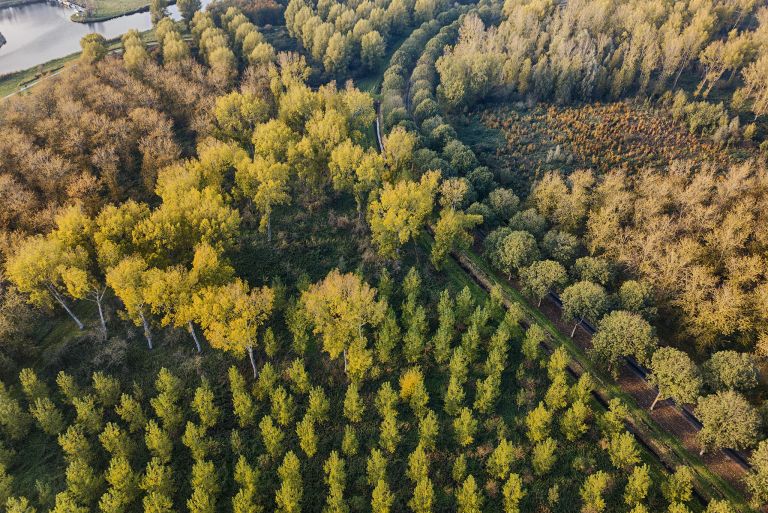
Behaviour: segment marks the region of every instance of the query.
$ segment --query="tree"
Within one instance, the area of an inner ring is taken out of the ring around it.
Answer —
[[[199,417],[201,426],[206,429],[210,429],[215,426],[220,416],[221,412],[214,402],[215,399],[213,391],[207,379],[203,378],[200,386],[196,389],[192,403],[192,408]]]
[[[453,426],[457,442],[462,447],[466,447],[472,444],[477,430],[477,422],[472,415],[472,411],[466,407],[462,407],[458,415],[453,422]]]
[[[408,180],[403,180],[393,185],[387,182],[377,198],[372,200],[369,206],[369,221],[373,240],[379,251],[380,255],[386,258],[394,258],[399,248],[420,233],[428,216],[432,213],[439,174],[438,172],[427,172],[421,178],[420,182],[415,182]]]
[[[229,284],[205,288],[194,300],[193,307],[206,336],[212,347],[230,352],[241,357],[247,352],[253,371],[253,377],[257,378],[257,372],[254,351],[257,340],[257,332],[271,314],[274,301],[274,291],[267,287],[249,289],[246,283],[239,279]]]
[[[693,498],[693,485],[694,475],[691,469],[686,466],[680,466],[675,469],[675,472],[666,479],[661,485],[662,494],[669,503],[687,503]]]
[[[155,383],[155,387],[159,394],[149,401],[159,419],[160,418],[166,431],[173,433],[180,428],[183,420],[183,414],[180,403],[182,388],[182,383],[180,379],[163,367],[159,372]]]
[[[168,16],[167,7],[167,0],[150,0],[150,11],[151,19],[153,26],[158,24],[162,19]]]
[[[286,427],[291,423],[296,409],[294,398],[281,386],[279,385],[270,392],[271,406],[271,414],[281,426]]]
[[[287,164],[277,162],[257,156],[253,161],[243,161],[238,167],[236,174],[236,181],[238,186],[251,201],[261,216],[259,230],[267,233],[267,241],[271,242],[272,235],[271,222],[273,209],[277,206],[290,204],[291,198],[287,190],[290,178],[290,170]]]
[[[338,75],[346,71],[351,57],[351,42],[347,36],[339,32],[335,32],[328,41],[328,45],[323,60],[323,65],[326,71],[334,75]]]
[[[531,458],[531,462],[535,476],[542,476],[548,473],[552,468],[556,461],[557,443],[551,438],[546,438],[546,439],[534,445]]]
[[[731,350],[715,352],[704,365],[703,372],[707,384],[716,391],[731,390],[742,392],[748,392],[758,385],[758,374],[753,360],[753,356],[747,353],[740,353]]]
[[[527,428],[527,436],[531,442],[540,442],[548,437],[549,432],[552,419],[552,414],[541,401],[538,406],[527,415],[525,421]]]
[[[524,293],[538,300],[539,308],[543,299],[550,291],[556,288],[565,286],[567,282],[567,273],[564,267],[560,263],[550,260],[545,260],[532,263],[531,265],[521,270],[520,277]]]
[[[729,390],[704,397],[699,399],[695,412],[698,419],[702,422],[703,426],[697,436],[702,447],[701,455],[708,449],[727,447],[739,450],[751,448],[756,444],[760,422],[759,412],[739,393]]]
[[[171,461],[171,457],[173,448],[173,442],[169,434],[158,425],[153,418],[146,423],[145,444],[153,458],[157,459],[161,464],[167,464]]]
[[[299,513],[301,510],[301,506],[303,491],[303,486],[300,471],[300,462],[293,452],[289,451],[285,456],[282,463],[278,469],[278,474],[280,478],[280,487],[276,492],[277,513]]]
[[[592,340],[592,347],[591,351],[596,361],[600,361],[616,375],[621,356],[633,356],[640,362],[645,364],[649,363],[658,343],[651,325],[637,314],[621,311],[615,311],[608,314],[600,321],[598,330]]]
[[[101,34],[93,33],[85,36],[81,39],[80,44],[82,51],[80,59],[84,64],[93,64],[99,61],[105,57],[107,53],[106,39]]]
[[[648,380],[658,388],[658,393],[650,407],[651,411],[658,401],[671,398],[679,404],[694,403],[698,397],[702,387],[702,379],[697,366],[690,359],[686,353],[671,347],[662,347],[655,351],[651,359],[651,374]]]
[[[305,416],[296,426],[296,432],[299,439],[299,444],[301,448],[310,459],[316,453],[317,447],[317,437],[313,418],[309,416]]]
[[[189,26],[195,13],[201,9],[201,4],[200,0],[177,0],[177,6],[180,12],[185,23]]]
[[[115,423],[109,421],[99,436],[99,440],[104,449],[115,458],[122,458],[127,459],[131,456],[135,449],[135,445],[129,435]]]
[[[610,482],[610,478],[608,474],[603,471],[599,471],[588,476],[580,490],[580,495],[583,502],[582,513],[599,513],[605,510],[606,504],[603,496]]]
[[[377,327],[383,319],[386,308],[385,302],[376,299],[376,290],[365,283],[358,276],[351,274],[342,274],[337,270],[332,270],[323,281],[313,285],[301,295],[301,303],[307,315],[314,325],[314,333],[322,335],[323,348],[333,360],[343,353],[345,361],[345,372],[348,368],[347,351],[355,340],[364,338],[364,326]]]
[[[259,423],[260,432],[265,446],[272,459],[276,460],[282,450],[282,446],[284,438],[284,434],[279,427],[275,425],[271,416],[265,415]]]
[[[361,48],[360,52],[362,62],[367,69],[372,70],[378,65],[384,56],[386,51],[386,44],[379,31],[373,30],[363,35],[360,42]]]
[[[573,442],[582,436],[588,430],[587,421],[589,419],[590,411],[589,407],[581,400],[577,400],[566,410],[561,419],[560,426],[562,432],[568,441]]]
[[[390,513],[392,505],[394,501],[394,496],[390,490],[389,487],[384,479],[379,479],[373,490],[371,501],[372,513]]]
[[[460,513],[481,513],[483,501],[481,493],[478,489],[477,485],[473,476],[469,475],[464,482],[462,486],[459,490],[456,497],[458,507],[457,511]]]
[[[79,274],[77,270],[82,268],[87,257],[82,248],[68,248],[59,238],[38,236],[27,239],[18,245],[15,252],[8,260],[6,264],[7,277],[20,291],[29,295],[29,302],[37,306],[48,307],[55,301],[67,312],[77,325],[79,329],[83,329],[83,324],[75,315],[64,300],[68,289],[67,285],[71,276]]]
[[[514,455],[514,446],[503,437],[486,462],[486,466],[489,474],[495,478],[502,480],[506,479],[512,463]]]
[[[498,262],[500,266],[500,270],[511,277],[513,271],[519,273],[525,268],[529,266],[539,258],[539,252],[536,240],[528,231],[512,231],[501,241],[497,250]]]
[[[520,513],[519,502],[525,497],[526,493],[523,489],[523,483],[521,477],[517,474],[509,474],[509,477],[505,483],[502,490],[503,496],[503,508],[504,513]]]
[[[233,509],[233,513],[247,513],[261,509],[259,489],[259,485],[260,471],[256,468],[249,465],[245,457],[241,455],[238,460],[235,467],[234,478],[235,482],[239,485],[239,490],[232,500]]]
[[[626,470],[640,462],[640,455],[636,440],[633,435],[626,431],[612,435],[610,440],[607,449],[612,464],[618,469],[622,469]]]
[[[137,326],[142,326],[149,349],[153,348],[152,334],[148,317],[149,307],[147,297],[149,286],[149,276],[147,263],[141,257],[132,256],[124,259],[108,271],[106,276],[107,284],[112,288],[123,303],[126,317]]]
[[[192,465],[191,482],[192,494],[186,504],[190,513],[214,513],[216,509],[217,496],[220,492],[220,485],[213,462],[199,460]]]
[[[239,427],[244,428],[250,426],[254,422],[256,409],[251,393],[247,389],[244,379],[236,367],[232,366],[228,371],[229,382],[232,395],[232,403],[233,411],[238,421]],[[260,377],[268,373],[263,369]]]
[[[51,436],[56,436],[63,430],[65,425],[63,416],[61,412],[48,397],[38,397],[30,408],[30,412],[33,418],[37,421],[38,425],[43,432]]]
[[[574,327],[571,333],[571,337],[573,337],[577,328],[582,321],[587,318],[592,320],[599,319],[606,309],[607,303],[607,296],[602,286],[594,283],[581,281],[574,284],[566,288],[561,295],[561,299],[563,303],[563,315],[566,321],[575,321]]]
[[[762,440],[753,452],[749,461],[752,466],[752,471],[745,475],[744,481],[751,495],[751,503],[754,507],[758,507],[768,502],[768,440]]]
[[[627,505],[631,507],[639,505],[646,499],[652,483],[649,466],[646,464],[634,466],[628,478],[624,493],[624,500]]]
[[[432,263],[436,269],[440,269],[446,257],[454,248],[465,249],[471,245],[473,238],[469,231],[477,225],[483,222],[482,216],[478,215],[466,214],[462,212],[451,209],[443,209],[434,230],[434,242],[430,258]]]
[[[369,456],[366,461],[366,472],[368,484],[372,486],[376,485],[379,481],[386,480],[387,459],[381,451],[375,447],[372,448]]]
[[[196,462],[204,461],[209,455],[213,446],[213,440],[205,435],[206,431],[204,427],[198,425],[188,420],[182,439],[182,443],[189,449],[193,459]]]
[[[429,478],[425,477],[416,484],[412,498],[408,501],[408,505],[413,512],[414,513],[432,513],[432,509],[434,500],[434,492],[432,483]]]
[[[357,434],[354,427],[347,425],[344,430],[344,434],[342,440],[342,453],[346,456],[351,457],[357,455],[359,448],[359,443],[358,439]]]
[[[401,434],[399,430],[397,419],[397,415],[395,410],[388,410],[384,415],[380,427],[380,431],[379,442],[382,448],[391,454],[394,453],[401,438]]]

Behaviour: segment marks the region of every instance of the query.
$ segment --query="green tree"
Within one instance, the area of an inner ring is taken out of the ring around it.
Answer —
[[[272,459],[276,460],[282,451],[284,435],[280,428],[274,424],[271,416],[267,415],[262,418],[259,424],[261,435],[265,446]]]
[[[760,422],[759,414],[751,404],[739,393],[729,390],[700,398],[694,413],[703,425],[697,436],[702,447],[701,455],[708,449],[727,447],[739,450],[750,448],[756,444]]]
[[[358,453],[359,447],[359,443],[358,439],[357,434],[354,427],[347,425],[344,430],[344,434],[342,440],[342,452],[345,456],[350,457],[354,456]]]
[[[99,34],[93,33],[85,36],[81,39],[80,44],[82,50],[81,57],[81,61],[86,64],[93,64],[104,58],[107,54],[107,47],[105,38]]]
[[[615,468],[626,470],[639,463],[640,459],[640,454],[635,437],[630,433],[625,431],[613,435],[610,440],[607,449],[611,462]]]
[[[158,425],[153,418],[146,423],[145,444],[151,455],[161,463],[166,464],[170,462],[173,449],[173,442],[169,434]]]
[[[386,51],[386,44],[381,34],[377,31],[373,30],[362,36],[360,43],[361,47],[360,51],[361,55],[361,60],[368,70],[373,70],[380,63],[384,56]]]
[[[544,297],[552,290],[564,286],[567,282],[567,274],[565,269],[560,263],[550,260],[535,261],[529,266],[520,270],[520,276],[523,287],[523,292],[527,295],[537,299],[539,308]]]
[[[304,451],[308,458],[311,458],[317,452],[317,441],[318,441],[313,418],[306,414],[305,416],[296,426],[296,431],[301,449]]]
[[[483,509],[483,498],[473,476],[469,475],[464,482],[461,488],[458,490],[456,498],[458,506],[457,512],[461,513],[481,513]]]
[[[57,436],[64,428],[65,424],[63,415],[53,402],[47,397],[36,399],[33,405],[30,406],[30,412],[32,416],[36,421],[41,430],[45,433],[51,436]]]
[[[361,422],[365,410],[365,406],[359,393],[359,389],[357,383],[352,383],[347,388],[344,401],[344,416],[351,422]]]
[[[698,367],[691,360],[686,353],[671,347],[661,347],[654,352],[651,361],[651,374],[648,380],[658,389],[658,393],[650,407],[651,411],[658,401],[671,398],[679,404],[694,403],[700,394],[702,386],[702,379]]]
[[[557,458],[556,454],[557,448],[556,442],[551,438],[546,438],[546,439],[534,445],[531,458],[531,462],[535,476],[542,476],[546,474],[551,470],[555,463]]]
[[[216,473],[214,464],[210,461],[198,460],[192,465],[191,482],[192,494],[186,503],[189,513],[214,513],[216,510],[217,500],[217,496],[220,492],[220,482]]]
[[[220,408],[214,403],[215,399],[213,391],[207,379],[203,378],[200,386],[196,389],[192,403],[192,408],[195,412],[200,420],[201,426],[205,429],[211,429],[216,425],[221,413]]]
[[[477,430],[477,420],[473,417],[472,412],[468,407],[462,407],[458,415],[453,422],[453,426],[457,443],[462,447],[466,447],[472,444]]]
[[[344,493],[346,477],[345,464],[344,459],[340,458],[336,451],[332,451],[323,468],[325,475],[325,483],[329,486],[329,490],[324,511],[328,513],[347,513],[349,509],[344,499]]]
[[[628,506],[633,507],[641,504],[647,497],[652,483],[649,466],[645,464],[633,467],[632,471],[629,476],[624,492],[624,501]]]
[[[758,385],[758,373],[752,355],[745,353],[740,353],[731,350],[715,352],[703,367],[704,378],[709,386],[716,391],[733,390],[747,393]]]
[[[610,476],[603,471],[598,471],[593,474],[589,475],[580,489],[580,495],[583,501],[582,512],[587,513],[599,513],[605,510],[606,504],[603,496],[610,482]]]
[[[399,430],[396,411],[394,410],[389,410],[384,413],[380,428],[379,443],[383,449],[391,454],[394,453],[401,438],[401,434]]]
[[[489,475],[501,480],[505,480],[508,474],[515,454],[514,447],[511,443],[504,438],[503,437],[497,446],[488,458],[486,465]]]
[[[372,447],[370,454],[366,461],[366,471],[367,481],[370,486],[375,486],[379,481],[386,480],[387,459],[379,449]]]
[[[512,231],[501,241],[497,251],[500,270],[510,277],[513,272],[520,272],[525,268],[529,266],[539,258],[539,250],[535,238],[529,233],[525,231]]]
[[[755,508],[768,502],[768,440],[762,440],[752,454],[749,461],[752,466],[751,472],[747,473],[744,478],[744,482],[750,493],[751,499],[751,503]]]
[[[185,23],[190,26],[193,17],[195,13],[201,9],[201,4],[200,0],[177,0],[177,6],[180,12]]]
[[[680,466],[675,469],[675,472],[671,475],[661,484],[662,494],[669,503],[687,503],[693,498],[693,484],[694,476],[692,470],[686,466]]]
[[[656,349],[658,342],[651,325],[640,316],[629,312],[615,311],[608,314],[600,321],[597,334],[593,338],[591,351],[596,361],[600,361],[616,375],[621,356],[633,356],[642,363],[647,364],[651,362],[652,355]]]
[[[232,366],[228,371],[229,382],[232,395],[232,403],[233,411],[238,421],[238,425],[242,428],[252,425],[255,419],[256,410],[251,393],[247,390],[244,379],[236,367]],[[260,377],[270,374],[263,369]]]
[[[258,469],[249,465],[245,457],[241,455],[236,463],[234,475],[235,482],[239,485],[239,489],[236,495],[232,498],[233,513],[247,513],[261,510],[259,486],[260,473]]]
[[[156,415],[161,421],[165,430],[171,433],[175,433],[181,427],[183,420],[183,412],[180,405],[181,394],[183,385],[180,379],[174,375],[164,367],[159,370],[155,383],[155,387],[158,392],[156,396],[150,399],[150,403]]]
[[[371,502],[372,513],[390,513],[394,500],[394,496],[390,490],[389,487],[384,479],[379,479],[373,490]]]
[[[277,513],[299,513],[301,509],[303,490],[303,486],[300,471],[300,462],[293,452],[289,451],[285,456],[282,463],[278,469],[278,473],[280,480],[280,487],[276,492]]]
[[[604,289],[600,285],[589,282],[577,282],[564,290],[561,296],[563,304],[563,315],[566,321],[576,322],[570,336],[573,337],[580,323],[585,319],[598,320],[606,309],[607,303],[607,296]]]
[[[273,389],[270,395],[271,401],[271,414],[281,426],[286,427],[292,422],[296,409],[294,398],[281,386],[279,385]]]
[[[590,409],[584,402],[578,400],[571,405],[565,412],[562,417],[560,423],[560,430],[568,441],[573,442],[579,439],[583,434],[587,432],[588,428],[587,422],[590,414]]]
[[[534,410],[530,411],[526,417],[525,422],[527,429],[527,436],[531,442],[537,443],[542,441],[548,437],[553,416],[552,412],[547,409],[544,403],[540,402],[538,406]]]
[[[503,496],[503,503],[504,513],[520,513],[519,502],[525,497],[526,493],[523,488],[523,483],[521,477],[517,474],[509,474],[509,477],[505,483],[502,490]]]

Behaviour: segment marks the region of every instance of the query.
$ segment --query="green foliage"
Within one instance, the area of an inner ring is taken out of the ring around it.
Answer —
[[[551,438],[547,438],[533,446],[531,461],[534,473],[539,476],[542,476],[546,474],[551,470],[555,463],[557,458],[556,454],[557,448],[556,442]]]
[[[464,407],[460,409],[458,416],[453,420],[453,428],[457,443],[462,447],[465,447],[473,443],[475,434],[476,434],[478,425],[477,420],[473,417],[472,412],[469,408]]]
[[[211,429],[216,425],[217,421],[221,414],[220,410],[216,405],[214,401],[214,395],[209,382],[204,378],[201,384],[196,390],[192,403],[192,408],[200,420],[201,427],[205,429]]]
[[[301,510],[301,506],[303,491],[303,485],[300,470],[300,462],[293,452],[289,451],[285,456],[282,463],[278,469],[278,474],[280,478],[280,487],[276,493],[275,499],[278,508],[276,512],[283,513],[299,513]]]

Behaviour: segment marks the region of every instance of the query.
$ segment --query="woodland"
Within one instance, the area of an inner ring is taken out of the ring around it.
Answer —
[[[486,0],[452,3],[442,0],[216,0],[203,11],[195,0],[179,1],[182,20],[169,18],[164,0],[151,0],[152,34],[126,33],[117,53],[96,33],[83,38],[77,64],[0,104],[0,502],[8,513],[433,512],[727,513],[764,511],[768,500],[768,230],[768,8],[753,0]],[[654,420],[661,407],[696,418],[695,451]],[[628,364],[642,370],[655,399],[645,408],[620,388]],[[718,462],[743,460],[738,474]],[[557,304],[557,319],[545,316]]]

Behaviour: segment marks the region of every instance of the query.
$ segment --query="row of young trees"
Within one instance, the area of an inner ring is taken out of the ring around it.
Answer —
[[[314,61],[321,64],[324,70],[332,76],[348,76],[349,69],[360,68],[370,71],[376,68],[386,53],[389,41],[405,33],[412,25],[431,20],[447,7],[447,3],[440,0],[397,0],[378,2],[369,1],[346,3],[324,0],[315,5],[301,0],[293,0],[288,3],[285,13],[286,26],[290,34],[311,56]]]
[[[467,288],[455,296],[443,290],[436,305],[424,301],[425,287],[418,272],[411,268],[397,289],[388,274],[381,274],[378,291],[356,275],[333,272],[296,298],[298,315],[288,315],[290,338],[264,344],[265,361],[252,388],[235,367],[213,381],[181,378],[164,368],[157,374],[154,393],[125,389],[117,379],[95,372],[90,386],[83,386],[64,371],[57,375],[55,392],[29,368],[20,373],[21,401],[10,387],[0,386],[0,421],[6,444],[2,453],[7,464],[16,458],[9,450],[22,447],[29,435],[58,443],[66,470],[50,468],[45,480],[55,491],[48,501],[21,496],[6,467],[0,474],[0,489],[10,511],[29,511],[37,505],[58,513],[97,510],[108,513],[140,509],[147,513],[173,511],[183,506],[195,513],[213,513],[228,501],[236,513],[270,508],[280,512],[373,510],[377,513],[408,510],[415,513],[500,511],[513,513],[543,506],[566,511],[670,511],[687,512],[693,497],[693,474],[685,466],[658,482],[625,424],[626,408],[616,399],[601,413],[590,395],[594,384],[587,373],[574,382],[567,374],[568,356],[562,348],[547,356],[540,346],[546,334],[537,324],[521,331],[519,309],[504,310],[497,290],[478,305]],[[707,513],[731,512],[728,503],[711,501]],[[428,320],[437,314],[437,329],[432,333]],[[342,353],[346,374],[341,376],[332,368],[340,369]],[[503,384],[515,393],[501,394]],[[227,395],[219,391],[227,380]]]
[[[487,31],[479,18],[469,19],[463,28],[461,40],[443,56],[438,64],[441,79],[440,96],[450,108],[462,108],[494,94],[531,94],[538,98],[554,98],[560,103],[603,98],[617,98],[630,93],[659,93],[676,88],[682,74],[693,68],[701,70],[701,79],[696,92],[704,97],[728,75],[724,85],[733,87],[739,77],[743,85],[734,93],[731,104],[734,108],[749,110],[758,116],[766,113],[766,83],[761,72],[766,65],[766,21],[768,12],[752,0],[724,3],[713,1],[670,4],[658,3],[650,7],[622,0],[599,4],[586,0],[569,3],[561,8],[554,2],[543,3],[509,0],[504,3],[501,23],[496,15],[486,16],[484,21],[492,25]]]

